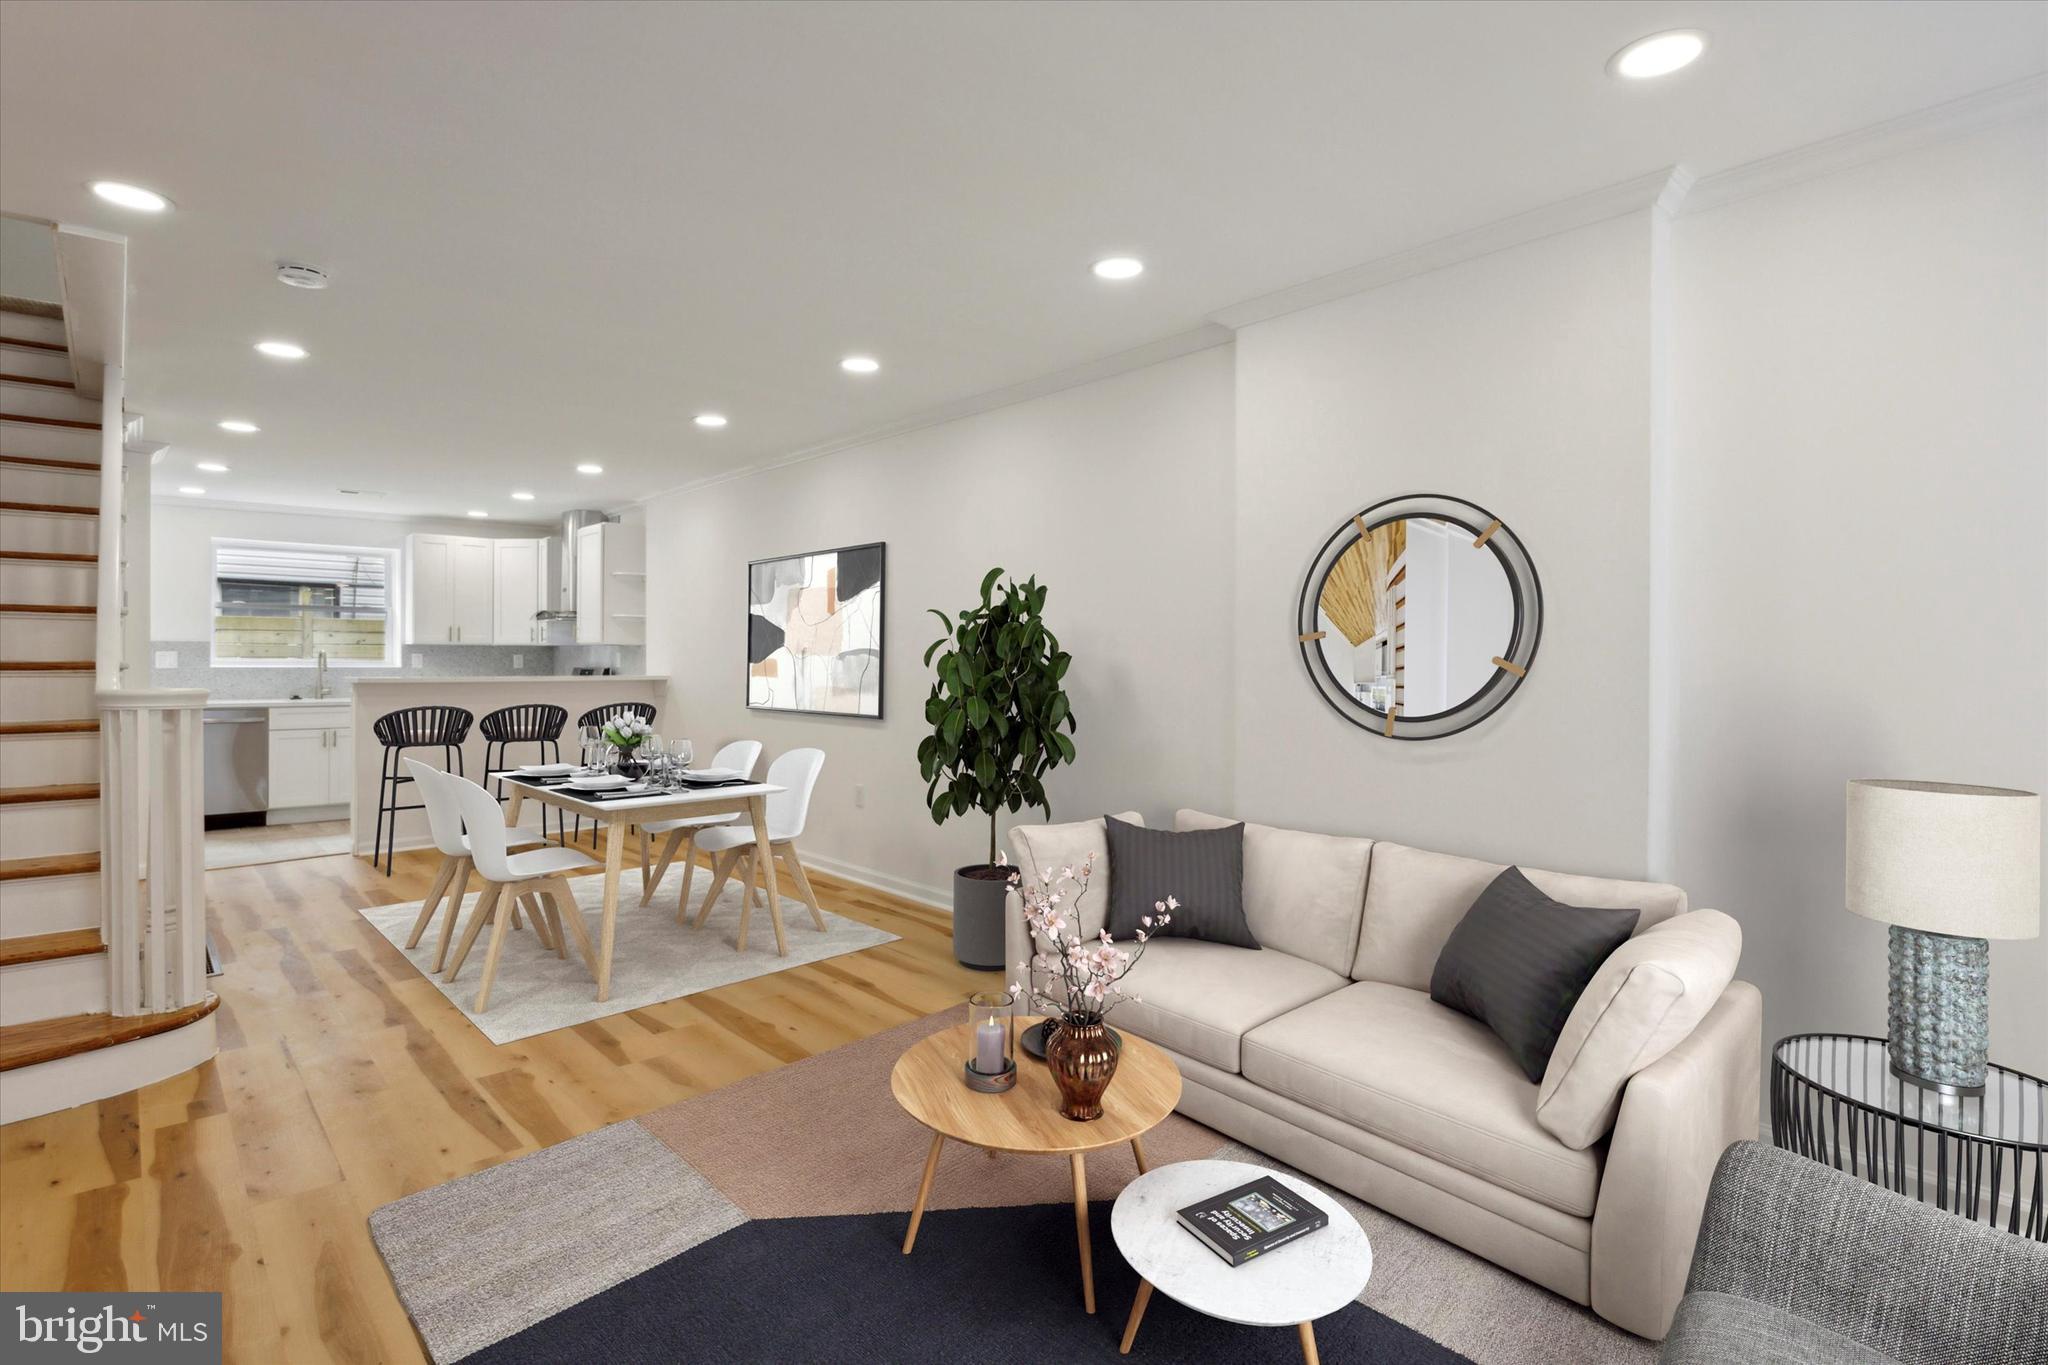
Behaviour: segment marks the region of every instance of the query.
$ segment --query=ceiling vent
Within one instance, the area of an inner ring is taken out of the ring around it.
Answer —
[[[344,488],[337,488],[338,492],[346,496],[377,498],[388,496],[387,492],[383,490],[368,490]]]
[[[315,290],[328,288],[329,280],[325,273],[318,269],[307,265],[281,262],[276,271],[279,282],[292,287]]]

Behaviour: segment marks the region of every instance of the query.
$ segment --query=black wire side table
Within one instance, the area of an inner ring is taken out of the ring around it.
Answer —
[[[2048,1081],[1992,1064],[1982,1095],[1943,1094],[1892,1074],[1884,1038],[1806,1033],[1784,1039],[1773,1048],[1770,1089],[1773,1144],[1961,1216],[2048,1243]]]

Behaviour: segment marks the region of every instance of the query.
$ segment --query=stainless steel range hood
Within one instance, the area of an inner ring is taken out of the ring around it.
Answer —
[[[577,532],[584,527],[617,519],[600,510],[578,509],[563,514],[559,534],[549,539],[548,550],[552,571],[549,581],[550,602],[534,615],[537,621],[573,621],[576,617],[576,584],[575,545]]]

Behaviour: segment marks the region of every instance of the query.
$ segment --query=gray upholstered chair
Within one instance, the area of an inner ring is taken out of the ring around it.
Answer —
[[[2048,1359],[2048,1244],[1970,1221],[1773,1147],[1745,1140],[1724,1152],[1711,1184],[1687,1287],[1659,1359],[1662,1365],[1790,1365],[2035,1365]]]

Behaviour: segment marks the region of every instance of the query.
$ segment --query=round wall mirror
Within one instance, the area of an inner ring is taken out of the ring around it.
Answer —
[[[1397,740],[1439,738],[1468,728],[1496,711],[1529,673],[1543,622],[1540,581],[1524,546],[1503,522],[1475,504],[1443,495],[1412,495],[1376,503],[1347,520],[1326,540],[1305,577],[1296,614],[1303,663],[1320,694],[1346,720]]]

